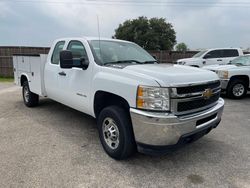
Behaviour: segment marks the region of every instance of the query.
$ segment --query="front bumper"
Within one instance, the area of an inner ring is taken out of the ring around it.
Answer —
[[[226,90],[229,82],[229,79],[222,79],[220,80],[221,84],[221,88],[222,90]]]
[[[213,107],[204,111],[197,113],[188,115],[178,116],[171,113],[163,113],[149,112],[131,108],[130,111],[133,127],[136,142],[140,146],[144,145],[149,146],[157,147],[175,145],[182,139],[185,135],[193,133],[197,134],[205,129],[214,128],[218,125],[221,119],[222,114],[224,106],[224,100],[220,98],[217,104]]]

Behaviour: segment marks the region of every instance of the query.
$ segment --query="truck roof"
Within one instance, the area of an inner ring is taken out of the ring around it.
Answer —
[[[100,37],[102,38],[94,37],[88,37],[84,36],[82,37],[73,37],[61,38],[57,39],[57,41],[62,40],[81,40],[83,39],[88,41],[95,40],[100,40],[104,41],[102,40],[109,41],[115,41],[124,42],[128,42],[132,43],[133,42],[117,39],[108,38]]]
[[[242,52],[242,49],[240,48],[236,48],[238,47],[234,48],[236,47],[229,47],[225,48],[212,48],[200,50],[201,51],[206,51],[210,50],[208,51],[213,50],[223,50],[232,49],[241,50]]]

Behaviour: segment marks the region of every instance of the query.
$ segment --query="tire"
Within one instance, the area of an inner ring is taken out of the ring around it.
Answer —
[[[245,97],[247,93],[247,88],[245,83],[244,82],[244,81],[237,79],[230,81],[226,92],[228,97],[231,98],[236,99],[240,99]]]
[[[38,105],[39,101],[39,96],[37,94],[33,93],[30,91],[28,81],[26,81],[23,83],[23,87],[22,91],[24,104],[28,107],[34,107]]]
[[[122,108],[117,106],[111,106],[104,108],[99,115],[97,124],[98,126],[99,137],[102,145],[106,153],[111,157],[117,160],[120,160],[128,158],[135,153],[136,149],[135,150],[136,146],[133,133],[131,120],[129,115],[127,111]]]

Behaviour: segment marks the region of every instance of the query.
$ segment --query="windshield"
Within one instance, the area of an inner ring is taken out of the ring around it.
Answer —
[[[241,56],[237,58],[236,58],[229,63],[230,64],[236,65],[239,66],[250,66],[250,55],[246,56]]]
[[[147,52],[139,46],[133,43],[116,41],[92,40],[93,41],[89,41],[91,48],[95,58],[95,60],[98,64],[103,65],[107,64],[126,63],[143,63],[156,62],[156,60]]]
[[[197,58],[202,56],[203,55],[207,52],[207,50],[205,51],[201,51],[193,56],[193,58]]]

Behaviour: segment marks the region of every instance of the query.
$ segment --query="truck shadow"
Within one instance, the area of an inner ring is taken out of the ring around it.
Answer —
[[[76,152],[69,158],[71,165],[75,168],[87,169],[89,175],[100,176],[107,179],[121,177],[125,176],[137,187],[142,187],[144,182],[152,181],[150,185],[156,185],[160,182],[167,186],[166,180],[177,181],[181,181],[179,176],[184,177],[185,186],[188,187],[191,185],[206,183],[208,174],[210,179],[217,178],[213,173],[206,174],[219,167],[226,171],[232,171],[229,160],[234,160],[229,158],[231,150],[237,154],[238,148],[224,142],[219,133],[224,131],[212,132],[194,143],[188,144],[181,148],[175,151],[162,156],[151,156],[137,153],[132,157],[123,161],[117,161],[109,157],[104,151],[100,143],[95,119],[87,115],[49,99],[41,99],[40,104],[37,108],[30,109],[23,111],[28,115],[32,115],[32,120],[39,123],[39,125],[47,127],[60,135],[71,145],[76,146]],[[24,108],[20,101],[17,108]],[[222,124],[216,129],[221,129]]]
[[[90,116],[49,99],[41,99],[39,107],[35,108],[40,112],[37,113],[44,114],[36,118],[41,121],[44,118],[48,120],[48,122],[44,121],[44,126],[49,126],[56,130],[65,137],[73,142],[82,148],[89,149],[93,153],[97,152],[98,154],[103,156],[107,156],[103,150],[101,145],[99,139],[96,120]],[[208,136],[206,136],[193,143],[187,144],[180,148],[165,155],[159,156],[153,156],[136,153],[134,157],[131,158],[126,161],[135,165],[139,161],[137,160],[144,161],[143,164],[152,163],[150,162],[156,163],[162,161],[174,162],[175,161],[188,161],[192,159],[195,155],[199,155],[199,159],[202,160],[201,155],[205,161],[207,159],[206,155],[211,155],[211,150],[214,155],[223,156],[222,149],[225,146],[218,145],[218,141],[212,139]],[[108,159],[113,161],[109,156]]]
[[[130,184],[134,187],[161,187],[166,187],[171,180],[170,188],[176,185],[176,187],[191,187],[195,185],[208,185],[215,182],[219,179],[218,174],[222,175],[222,178],[232,175],[230,173],[235,170],[235,165],[241,164],[241,161],[247,161],[248,159],[246,155],[237,156],[243,151],[234,144],[231,144],[225,137],[226,124],[231,120],[222,121],[218,128],[194,143],[188,144],[181,148],[175,151],[162,156],[151,156],[137,153],[132,157],[123,161],[117,161],[109,157],[102,148],[99,138],[95,119],[85,114],[51,100],[42,98],[40,104],[37,108],[25,108],[21,100],[16,102],[15,106],[22,116],[31,118],[32,123],[37,123],[37,126],[46,127],[47,132],[52,138],[54,135],[60,135],[56,141],[66,143],[66,145],[61,145],[57,147],[56,143],[50,143],[54,151],[49,151],[55,153],[53,160],[57,160],[67,150],[73,153],[67,153],[68,167],[72,170],[83,173],[78,175],[86,174],[84,175],[92,181],[88,181],[90,186],[97,187],[96,181],[101,185],[100,180],[104,179],[108,180],[115,179],[120,183],[124,183],[124,179],[132,183],[123,186],[128,188]],[[59,170],[65,163],[59,160],[58,165]]]

